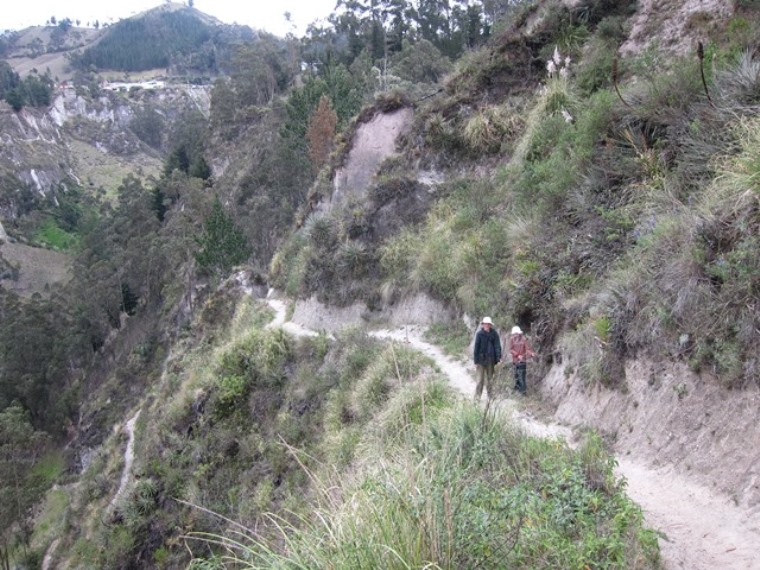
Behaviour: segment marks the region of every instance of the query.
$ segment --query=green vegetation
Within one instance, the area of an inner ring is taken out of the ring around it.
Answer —
[[[202,271],[221,276],[227,275],[233,267],[246,261],[250,254],[250,249],[245,236],[234,224],[233,220],[226,214],[218,196],[213,203],[211,212],[204,222],[204,232],[196,240],[199,249],[194,255],[199,267]]]
[[[57,223],[52,219],[48,219],[39,227],[36,237],[36,241],[48,247],[63,251],[75,248],[78,242],[77,236],[66,231],[59,227]]]
[[[7,569],[11,551],[20,552],[19,558],[29,559],[33,554],[30,550],[31,526],[27,514],[41,497],[50,481],[58,470],[53,465],[49,468],[38,462],[48,442],[46,433],[34,429],[29,419],[29,415],[19,404],[15,403],[0,411],[0,517],[4,521],[0,533],[0,560]]]
[[[342,10],[299,40],[275,38],[238,27],[210,28],[188,8],[116,24],[95,48],[72,58],[83,69],[77,95],[98,96],[96,69],[103,66],[128,71],[159,66],[203,83],[215,77],[210,113],[165,111],[146,93],[129,95],[137,106],[126,139],[147,144],[165,161],[155,176],[97,183],[102,200],[67,182],[47,202],[9,173],[2,173],[2,209],[12,213],[11,235],[72,253],[72,282],[26,300],[0,289],[0,419],[4,427],[0,463],[4,513],[11,523],[0,538],[0,560],[36,568],[54,537],[62,539],[56,556],[74,567],[188,567],[241,567],[657,568],[657,542],[613,475],[614,462],[593,435],[577,453],[556,442],[524,438],[498,419],[456,402],[430,360],[402,345],[380,343],[356,328],[332,337],[296,338],[265,326],[272,313],[251,298],[273,285],[291,296],[342,304],[364,301],[372,312],[411,294],[426,293],[455,311],[522,325],[543,356],[531,371],[541,377],[557,353],[581,381],[624,391],[624,366],[633,355],[686,362],[733,390],[760,384],[758,325],[760,225],[758,214],[760,63],[747,48],[757,44],[756,6],[738,2],[735,17],[714,26],[699,13],[688,24],[710,36],[702,53],[668,61],[656,48],[616,61],[635,2],[582,1],[569,8],[563,3],[417,1],[340,2]],[[363,195],[329,203],[335,172],[346,163],[359,126],[401,107],[415,110],[413,123]],[[50,75],[17,76],[6,65],[0,68],[0,94],[14,107],[49,104]],[[137,455],[127,490],[112,504],[124,464],[125,435],[112,428],[143,409],[135,434]],[[451,355],[461,355],[473,336],[461,320],[431,329],[428,337]],[[87,462],[47,453],[45,434],[94,450]],[[80,121],[70,126],[84,141],[106,131]],[[74,478],[78,484],[59,493],[50,486]],[[691,396],[682,382],[673,388],[678,399]],[[48,494],[39,519],[31,507]]]
[[[12,69],[6,61],[1,61],[0,66],[0,99],[4,99],[17,113],[25,106],[38,107],[45,107],[50,105],[54,82],[49,72],[42,74],[36,72],[30,73],[22,79]]]
[[[576,454],[554,441],[527,438],[471,407],[443,408],[433,394],[412,388],[396,397],[406,399],[404,422],[393,424],[394,414],[380,414],[382,424],[364,437],[363,453],[356,459],[360,469],[349,478],[311,473],[317,489],[315,513],[294,518],[268,514],[269,524],[278,530],[271,540],[261,540],[260,533],[240,527],[226,537],[195,532],[189,536],[223,546],[226,556],[208,560],[196,560],[192,568],[244,567],[249,568],[506,568],[567,568],[600,567],[641,569],[657,567],[658,551],[655,533],[642,528],[642,512],[624,494],[625,485],[613,476],[614,461],[605,453],[599,439],[591,436]],[[415,422],[414,407],[424,410]]]
[[[143,18],[122,20],[112,26],[102,40],[76,57],[72,58],[72,64],[81,69],[87,69],[91,66],[97,69],[107,69],[125,71],[138,71],[169,67],[173,53],[184,54],[197,50],[213,36],[210,27],[189,11],[179,10],[168,12],[160,12]]]

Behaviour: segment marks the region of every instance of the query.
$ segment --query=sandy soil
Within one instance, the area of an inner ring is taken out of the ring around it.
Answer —
[[[661,532],[660,546],[664,567],[669,570],[760,570],[760,508],[745,504],[740,506],[719,491],[701,484],[699,477],[690,478],[669,464],[659,467],[652,465],[652,458],[633,454],[619,445],[616,449],[619,466],[617,473],[626,479],[628,495],[641,506],[648,525]],[[470,399],[474,394],[474,369],[468,361],[453,359],[423,339],[425,327],[420,325],[408,325],[389,329],[370,331],[371,336],[407,343],[432,358],[447,377],[453,389]],[[585,426],[560,425],[537,419],[520,403],[505,397],[496,403],[498,409],[529,434],[541,437],[555,437],[563,439],[572,445],[574,441],[572,428]],[[278,313],[271,326],[281,326],[293,335],[314,335],[314,331],[295,322],[286,321],[285,303],[270,297],[268,302]],[[752,449],[759,442],[745,442]]]
[[[631,21],[632,28],[628,38],[620,48],[620,53],[625,56],[632,56],[641,53],[648,48],[655,47],[659,51],[667,51],[683,55],[694,51],[696,47],[693,38],[709,33],[713,27],[723,25],[729,19],[733,12],[732,2],[721,0],[684,0],[677,2],[658,0],[640,0],[637,11]]]
[[[379,113],[370,121],[361,125],[357,130],[345,166],[341,168],[335,173],[334,182],[334,190],[331,200],[330,207],[335,206],[351,196],[356,197],[363,195],[366,191],[372,178],[383,161],[395,153],[395,147],[398,136],[409,128],[414,112],[409,108],[402,108],[389,113]]]
[[[632,459],[619,459],[618,473],[628,480],[627,494],[642,507],[648,524],[664,534],[660,542],[662,558],[667,569],[702,570],[757,570],[760,566],[760,517],[750,511],[738,507],[726,498],[682,476],[671,468],[651,469]]]

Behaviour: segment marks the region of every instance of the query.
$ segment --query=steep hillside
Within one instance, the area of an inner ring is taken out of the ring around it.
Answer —
[[[570,568],[756,568],[760,494],[760,408],[760,192],[757,186],[760,95],[758,8],[753,3],[560,1],[509,3],[452,2],[446,20],[430,2],[404,13],[403,2],[371,3],[352,3],[300,41],[259,41],[240,46],[210,91],[159,85],[98,93],[92,79],[59,92],[52,109],[6,114],[11,145],[0,150],[2,226],[12,241],[69,245],[73,261],[67,285],[23,300],[0,287],[0,421],[4,429],[0,468],[22,472],[22,495],[0,484],[8,505],[0,550],[28,568]],[[512,396],[511,366],[497,368],[496,385],[485,404],[470,403],[472,334],[485,314],[494,319],[504,342],[514,324],[525,330],[538,355],[528,365],[528,397]],[[19,279],[16,260],[0,251],[0,276]],[[536,416],[565,425],[549,431]]]
[[[0,117],[5,143],[0,150],[0,218],[9,237],[25,244],[51,248],[62,251],[75,249],[77,224],[85,221],[87,212],[114,200],[119,183],[128,175],[142,181],[155,179],[161,173],[162,161],[172,144],[170,138],[175,129],[172,125],[182,117],[194,113],[209,114],[209,91],[201,87],[176,86],[157,91],[135,87],[127,95],[104,90],[97,99],[79,92],[73,87],[58,88],[51,108],[45,111],[26,109],[14,114],[4,103],[0,105]],[[0,252],[16,269],[13,278],[28,285],[9,284],[20,291],[39,291],[60,280],[61,268],[45,277],[34,268],[38,254],[31,250],[26,254],[22,252],[24,246],[0,246]],[[42,278],[39,283],[29,283],[30,271]]]
[[[74,26],[36,26],[8,34],[8,47],[4,57],[15,71],[24,77],[33,70],[37,70],[41,72],[50,71],[51,75],[61,81],[69,80],[73,73],[68,57],[77,50],[93,45],[106,33],[106,29],[99,29]]]
[[[751,168],[760,78],[754,52],[742,50],[758,37],[750,9],[685,2],[658,9],[645,2],[629,21],[627,8],[546,3],[526,16],[527,35],[513,30],[464,63],[447,81],[446,96],[415,107],[415,123],[402,146],[404,154],[386,162],[367,190],[360,184],[355,199],[342,208],[317,208],[271,266],[275,283],[296,297],[295,322],[338,330],[342,323],[386,318],[388,305],[422,291],[449,306],[472,326],[469,316],[496,315],[506,331],[514,323],[529,331],[543,355],[534,368],[536,387],[564,423],[601,429],[614,449],[667,472],[685,476],[736,504],[736,521],[755,516],[759,498],[757,449],[747,442],[759,441],[757,400],[760,396],[757,360],[759,335],[758,195]],[[434,197],[427,215],[390,236],[379,230],[387,224],[380,206],[395,220],[411,210],[408,201],[422,184]],[[347,201],[336,174],[333,186],[320,186],[322,204]],[[738,555],[728,567],[749,568],[758,561]],[[642,21],[648,22],[649,47],[639,46]],[[320,308],[314,299],[345,305],[342,310]],[[525,88],[538,77],[543,85],[528,98]],[[447,325],[468,339],[457,318]],[[706,85],[701,84],[701,57],[705,59]]]

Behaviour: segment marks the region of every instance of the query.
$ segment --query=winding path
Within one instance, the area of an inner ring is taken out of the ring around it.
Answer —
[[[131,472],[134,459],[134,450],[135,440],[134,431],[135,425],[141,413],[141,409],[138,409],[134,416],[125,424],[125,428],[128,438],[127,444],[124,457],[124,464],[119,487],[110,504],[111,508],[115,507],[120,499],[124,494],[131,479]]]
[[[647,524],[661,532],[660,548],[664,567],[669,570],[760,570],[760,508],[750,511],[745,511],[705,487],[696,484],[667,468],[652,469],[629,457],[618,458],[618,475],[625,478],[627,485],[627,494],[642,507]],[[374,337],[406,343],[433,359],[447,377],[452,388],[469,399],[474,393],[474,382],[471,368],[445,354],[437,347],[423,340],[424,327],[412,325],[388,330],[379,330],[368,333]],[[574,444],[572,430],[566,427],[540,421],[523,411],[509,398],[497,402],[498,410],[509,416],[527,433],[534,436],[563,438],[570,446]],[[267,302],[277,314],[269,326],[282,328],[295,336],[313,336],[319,333],[286,320],[286,306],[281,300],[268,298]]]

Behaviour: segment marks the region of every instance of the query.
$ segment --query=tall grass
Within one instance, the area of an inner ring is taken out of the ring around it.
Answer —
[[[380,438],[381,447],[369,446],[365,452],[373,455],[355,475],[334,480],[314,479],[318,492],[314,515],[290,520],[271,514],[268,521],[278,529],[277,539],[264,542],[254,530],[238,528],[226,535],[193,537],[211,541],[224,548],[228,554],[194,562],[191,568],[306,568],[397,569],[520,568],[543,569],[595,567],[637,569],[658,567],[658,552],[655,534],[643,528],[641,511],[623,495],[624,483],[613,476],[614,461],[604,452],[599,439],[593,437],[575,454],[556,441],[532,439],[468,406],[457,406],[415,425],[407,424],[406,438]]]

